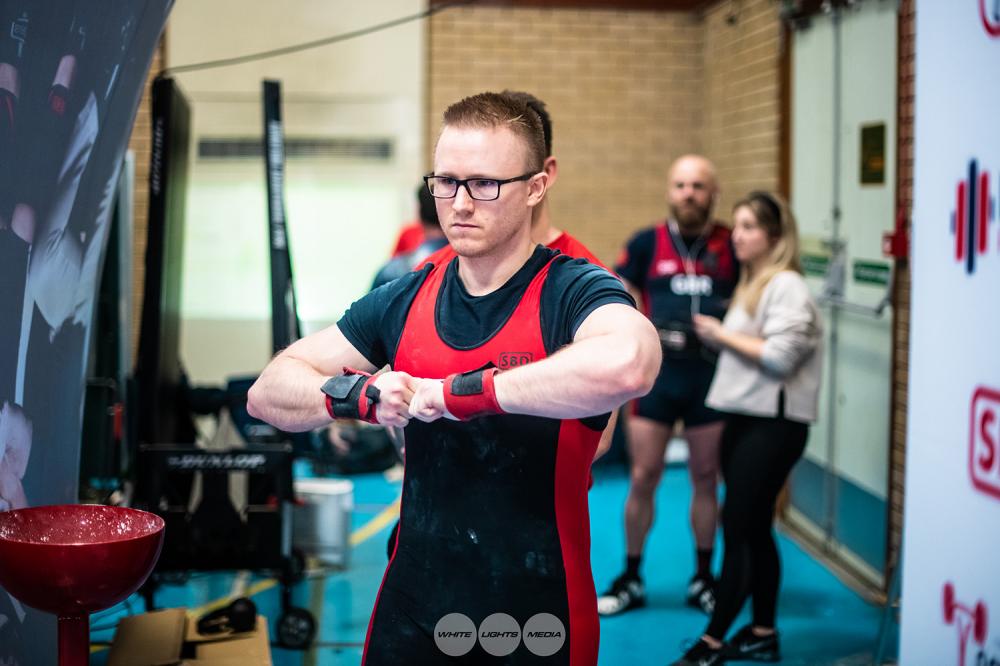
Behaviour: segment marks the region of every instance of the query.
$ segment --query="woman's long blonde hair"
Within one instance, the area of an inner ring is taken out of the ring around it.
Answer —
[[[800,258],[799,238],[796,221],[787,204],[780,196],[761,191],[753,191],[733,206],[733,212],[744,206],[748,208],[772,241],[772,245],[767,266],[757,274],[751,276],[744,266],[732,299],[735,304],[739,304],[753,317],[764,289],[772,278],[782,271],[791,270],[802,273]]]

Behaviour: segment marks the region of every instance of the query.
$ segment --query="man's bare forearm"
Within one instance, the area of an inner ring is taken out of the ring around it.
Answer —
[[[528,414],[553,418],[581,418],[611,411],[631,399],[644,395],[651,389],[660,366],[660,351],[654,335],[655,348],[650,347],[650,341],[611,335],[598,336],[575,342],[549,358],[499,374],[495,382],[497,399],[501,407],[509,413]]]
[[[325,400],[321,388],[327,378],[307,363],[294,357],[278,355],[265,369],[248,393],[248,412],[253,416],[288,432],[308,431],[328,424],[331,419],[326,409]]]
[[[325,425],[331,421],[327,411],[325,397],[320,389],[328,378],[342,373],[345,366],[371,372],[375,370],[371,363],[353,347],[335,324],[297,341],[281,352],[271,361],[251,388],[248,397],[248,410],[250,414],[288,432],[306,431]]]

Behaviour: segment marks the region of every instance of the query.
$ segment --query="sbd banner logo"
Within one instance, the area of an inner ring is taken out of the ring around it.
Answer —
[[[966,666],[966,655],[970,633],[975,643],[982,647],[986,641],[988,626],[987,606],[980,599],[974,607],[969,607],[956,599],[954,585],[950,582],[946,582],[943,588],[943,609],[945,622],[949,625],[955,624],[958,631],[958,659],[957,666]],[[976,663],[986,663],[982,649]]]
[[[969,467],[973,487],[1000,500],[1000,443],[1000,391],[981,386],[973,393],[970,412],[970,424]]]
[[[955,238],[955,259],[959,262],[964,262],[967,274],[971,274],[975,272],[977,255],[985,255],[989,248],[989,225],[995,218],[994,202],[989,193],[989,173],[984,170],[980,173],[978,160],[974,159],[969,162],[967,178],[958,183],[956,190],[956,203],[951,219],[951,231]]]

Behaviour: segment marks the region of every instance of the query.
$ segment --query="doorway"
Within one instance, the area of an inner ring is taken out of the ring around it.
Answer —
[[[889,0],[871,0],[844,7],[837,4],[799,24],[792,34],[791,119],[791,201],[798,218],[802,240],[804,270],[824,313],[826,358],[819,419],[812,429],[806,455],[791,478],[789,521],[813,541],[826,559],[875,591],[884,587],[888,517],[888,478],[892,365],[891,262],[882,257],[882,235],[893,228],[896,174],[897,3]]]

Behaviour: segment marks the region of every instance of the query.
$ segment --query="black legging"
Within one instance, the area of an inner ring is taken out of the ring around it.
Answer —
[[[780,575],[780,563],[772,529],[775,502],[792,468],[804,451],[808,430],[808,424],[789,420],[783,417],[769,418],[729,414],[727,418],[721,444],[722,471],[726,489],[722,518],[724,541],[724,557],[714,610],[706,634],[722,641],[738,614],[748,594],[752,597],[754,626],[774,627]]]

